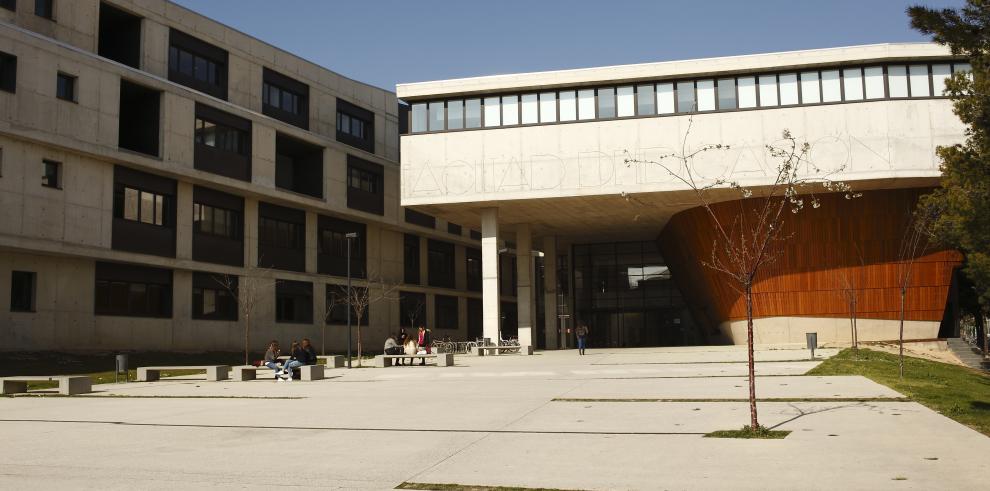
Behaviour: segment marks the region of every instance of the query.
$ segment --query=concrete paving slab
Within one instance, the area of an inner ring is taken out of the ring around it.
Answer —
[[[986,473],[970,455],[990,455],[990,439],[912,402],[839,402],[759,403],[761,422],[795,432],[778,442],[701,439],[701,433],[739,427],[749,421],[745,402],[562,402],[558,398],[745,398],[745,364],[710,362],[737,359],[743,350],[734,347],[609,351],[599,357],[638,362],[596,366],[595,357],[568,352],[544,352],[531,357],[485,357],[447,368],[425,367],[334,370],[330,379],[313,382],[212,382],[180,380],[95,386],[93,396],[0,398],[0,488],[31,487],[50,489],[172,489],[176,487],[257,489],[284,486],[331,489],[390,489],[405,481],[587,489],[796,489],[974,489]],[[798,375],[819,362],[777,362],[757,364],[759,397],[898,397],[898,393],[860,377],[814,377]],[[700,363],[664,363],[696,356]]]

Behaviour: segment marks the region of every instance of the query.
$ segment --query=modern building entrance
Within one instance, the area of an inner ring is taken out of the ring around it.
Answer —
[[[590,345],[598,347],[628,347],[688,345],[701,343],[680,292],[655,242],[614,242],[574,245],[572,250],[576,321],[587,323],[590,329]]]

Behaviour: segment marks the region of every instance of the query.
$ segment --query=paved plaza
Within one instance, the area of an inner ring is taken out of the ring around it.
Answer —
[[[738,428],[748,422],[746,391],[744,347],[693,347],[610,350],[591,350],[583,358],[574,351],[539,352],[534,356],[456,357],[456,367],[404,367],[331,370],[324,381],[279,383],[269,380],[212,383],[193,379],[97,386],[90,396],[0,398],[0,488],[79,489],[271,488],[281,486],[330,489],[392,489],[403,482],[578,489],[979,489],[985,485],[990,439],[865,378],[802,376],[816,365],[804,350],[758,350],[758,397],[779,400],[759,403],[762,424],[793,432],[784,440],[737,440],[702,438],[709,431]],[[819,356],[831,356],[836,350],[820,350]]]

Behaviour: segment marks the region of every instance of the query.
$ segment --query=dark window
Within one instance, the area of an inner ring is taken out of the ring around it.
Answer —
[[[429,273],[428,280],[430,286],[448,288],[455,288],[455,266],[454,245],[450,243],[430,239],[428,242],[428,269]]]
[[[348,167],[348,184],[351,188],[370,193],[378,193],[380,189],[380,176],[374,173],[353,167]]]
[[[169,69],[169,80],[217,97],[223,99],[227,98],[227,66],[228,54],[225,50],[188,35],[175,29],[171,29],[168,65]]]
[[[259,253],[258,266],[294,271],[305,271],[305,214],[302,210],[291,209],[265,203],[259,203]]]
[[[197,117],[195,123],[195,142],[204,145],[220,150],[237,154],[244,155],[246,151],[247,134],[244,131],[224,125],[201,117]]]
[[[240,222],[240,212],[207,205],[194,202],[193,208],[194,232],[204,234],[216,236],[229,239],[239,240],[241,235]]]
[[[383,188],[384,170],[382,165],[371,162],[353,156],[348,154],[347,180],[348,184],[347,191],[347,204],[349,208],[384,216],[384,192]]]
[[[326,324],[341,325],[347,325],[347,309],[349,304],[348,299],[347,290],[345,285],[332,285],[328,284],[326,292],[327,296],[326,300],[328,308],[332,305],[334,306],[326,320]],[[361,317],[362,321],[362,325],[367,325],[369,318],[369,305],[365,305]],[[358,313],[356,307],[352,307],[351,318],[352,325],[356,325]],[[366,293],[366,288],[352,286],[356,295],[360,297]]]
[[[36,307],[35,303],[36,287],[36,273],[32,272],[16,271],[12,271],[10,310],[12,312],[34,312]]]
[[[15,93],[16,91],[16,82],[17,60],[15,56],[6,53],[0,52],[0,90]]]
[[[35,15],[48,19],[53,19],[53,0],[35,0],[35,6],[34,11]]]
[[[209,172],[245,181],[251,181],[251,125],[250,121],[202,104],[196,104],[194,164],[195,168]]]
[[[290,323],[309,324],[313,323],[313,306],[312,283],[296,281],[280,280],[276,286],[276,322]]]
[[[405,222],[412,224],[432,229],[434,229],[436,225],[436,218],[430,215],[413,210],[409,208],[404,208]]]
[[[474,230],[470,230],[470,239],[479,241],[483,238],[481,232]]]
[[[417,327],[426,323],[426,296],[424,293],[410,292],[400,292],[400,326],[405,327]],[[415,336],[415,334],[410,335]]]
[[[95,315],[171,318],[172,314],[172,272],[169,270],[132,265],[97,262],[95,284]]]
[[[238,291],[238,278],[208,273],[194,272],[193,278],[192,301],[192,319],[236,321],[238,318],[238,308],[236,295]]]
[[[192,251],[194,260],[234,266],[243,266],[243,217],[244,201],[241,197],[198,186],[195,186],[193,192],[193,226]]]
[[[157,157],[159,152],[160,104],[161,92],[122,80],[120,94],[119,138],[118,147]]]
[[[474,298],[469,298],[467,301],[467,340],[471,341],[483,336],[483,305],[482,300]]]
[[[337,98],[337,132],[336,136],[338,141],[374,154],[374,113]]]
[[[140,69],[141,47],[141,18],[101,2],[99,14],[98,55],[113,60],[136,69]]]
[[[462,234],[462,228],[460,225],[448,222],[448,226],[447,227],[448,233],[459,236]]]
[[[454,330],[458,329],[458,298],[453,296],[435,295],[435,325],[437,329],[450,329]]]
[[[76,92],[75,88],[76,84],[76,77],[71,75],[59,72],[57,75],[57,87],[56,94],[57,98],[68,101],[75,102]]]
[[[8,9],[8,10],[12,11],[16,11],[16,1],[18,0],[0,0],[0,8]]]
[[[43,163],[42,186],[59,189],[61,189],[61,163],[55,161],[44,159]]]
[[[481,255],[481,250],[470,248],[465,248],[466,266],[466,279],[467,289],[471,291],[482,291],[482,278]]]
[[[304,129],[308,129],[308,99],[309,89],[307,85],[291,78],[265,68],[263,72],[262,103],[263,114]]]
[[[176,181],[120,166],[115,166],[114,173],[112,248],[167,257],[175,257]]]
[[[317,198],[323,198],[323,148],[282,134],[276,134],[276,166],[275,175],[276,187]]]
[[[317,239],[318,253],[318,273],[340,276],[346,276],[348,271],[347,257],[348,253],[348,239],[350,243],[350,275],[355,278],[366,278],[366,226],[361,223],[348,221],[320,215],[318,219],[318,235]],[[349,233],[357,234],[352,238],[346,238]]]
[[[420,237],[410,234],[404,234],[404,282],[408,284],[420,284]]]
[[[499,287],[500,295],[515,296],[517,289],[517,259],[515,255],[500,255],[499,266]]]
[[[115,188],[114,201],[114,217],[129,221],[158,226],[171,226],[169,212],[171,205],[171,197],[126,186],[119,186]]]

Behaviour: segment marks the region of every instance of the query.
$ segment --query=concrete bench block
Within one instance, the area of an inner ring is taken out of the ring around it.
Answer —
[[[2,388],[0,388],[0,394],[10,394],[23,393],[27,392],[27,381],[11,380],[6,380],[6,379],[2,381]]]
[[[324,359],[326,368],[343,368],[345,360],[344,359],[345,357],[341,355],[329,355],[327,356],[318,356],[318,359]]]
[[[92,392],[92,380],[87,376],[68,376],[59,378],[59,393],[65,395],[72,395]]]
[[[230,366],[220,365],[212,366],[169,366],[147,367],[139,367],[137,370],[137,382],[149,382],[158,381],[162,371],[193,370],[198,370],[205,371],[206,381],[219,381],[228,379],[230,372]]]
[[[383,368],[392,366],[393,360],[390,358],[388,358],[384,355],[377,355],[374,360],[374,366],[378,368]]]
[[[324,366],[317,364],[315,365],[306,365],[299,367],[301,380],[306,381],[324,380]]]
[[[534,354],[534,350],[532,345],[524,345],[520,347],[520,349],[519,353],[523,355],[532,355]]]
[[[437,355],[436,362],[437,360],[437,366],[441,366],[445,367],[454,365],[454,355],[451,353],[441,353]]]
[[[244,381],[255,380],[257,377],[257,372],[260,367],[250,366],[237,366],[232,368],[232,379],[235,381]],[[271,370],[266,367],[263,368],[266,370]]]
[[[484,356],[485,353],[483,347],[476,346],[472,346],[474,347],[471,347],[472,355],[477,356]]]
[[[92,392],[92,380],[87,376],[33,376],[31,377],[15,377],[3,378],[0,384],[0,394],[7,394],[26,393],[28,382],[47,382],[54,381],[58,383],[58,392],[63,395],[74,395]]]

